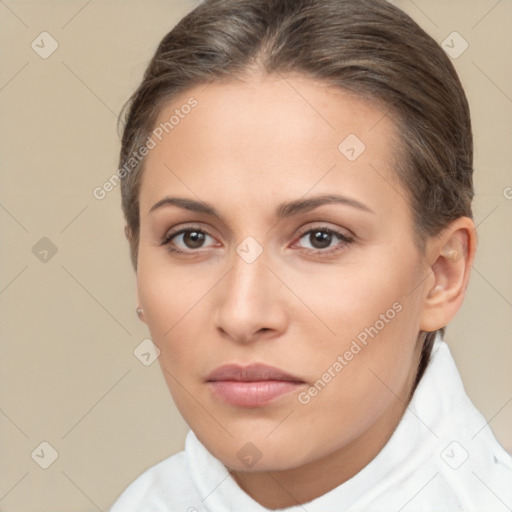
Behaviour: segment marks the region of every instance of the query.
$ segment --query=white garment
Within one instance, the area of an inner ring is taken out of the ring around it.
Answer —
[[[512,510],[512,458],[496,440],[484,417],[477,410],[465,392],[460,376],[447,344],[438,336],[435,342],[431,361],[413,396],[412,400],[391,438],[374,459],[356,475],[336,488],[310,502],[280,510],[288,512],[326,512],[385,511],[394,512],[441,511],[504,512]],[[191,431],[187,434],[185,450],[166,459],[147,470],[129,485],[109,512],[261,512],[269,510],[259,504],[241,489],[222,463],[212,455]]]

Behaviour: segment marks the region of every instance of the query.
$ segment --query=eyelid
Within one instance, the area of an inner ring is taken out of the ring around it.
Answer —
[[[216,237],[210,233],[210,230],[202,227],[196,224],[192,224],[190,225],[183,225],[177,228],[173,228],[165,232],[165,233],[161,241],[160,245],[164,246],[170,243],[171,239],[181,234],[192,231],[196,231],[202,233],[215,239]],[[198,250],[190,250],[188,251],[181,251],[184,252],[198,252]]]
[[[325,249],[317,249],[301,248],[307,253],[319,256],[327,256],[337,252],[355,241],[355,237],[349,229],[350,234],[346,234],[339,228],[334,228],[324,225],[318,226],[308,226],[300,229],[290,247],[296,246],[300,239],[311,232],[318,231],[326,232],[338,238],[340,241],[332,247]],[[209,231],[196,224],[183,225],[178,228],[174,228],[166,232],[161,242],[160,246],[168,246],[168,250],[175,253],[192,255],[201,253],[205,248],[201,247],[197,249],[190,249],[186,250],[170,247],[172,239],[184,233],[195,231],[199,232],[214,239],[216,238]]]
[[[342,230],[324,225],[316,226],[304,228],[296,237],[291,246],[292,247],[296,246],[300,240],[302,238],[309,233],[317,231],[322,231],[330,234],[338,238],[341,241],[333,246],[326,249],[317,249],[301,248],[305,252],[319,257],[326,256],[324,257],[330,256],[346,248],[346,246],[351,244],[355,241],[355,237],[352,234],[348,235],[342,232]]]
[[[319,222],[320,225],[304,227],[299,230],[299,234],[297,235],[299,238],[312,231],[316,230],[321,231],[325,231],[333,233],[342,238],[351,239],[351,240],[355,238],[353,232],[345,228],[346,234],[342,228],[332,227],[329,226],[325,223]]]

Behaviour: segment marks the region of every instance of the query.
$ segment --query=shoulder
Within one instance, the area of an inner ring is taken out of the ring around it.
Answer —
[[[163,460],[145,471],[125,489],[109,510],[109,512],[132,512],[136,510],[140,512],[169,512],[180,507],[183,511],[192,510],[202,510],[201,503],[193,484],[185,450]]]
[[[430,474],[424,474],[425,481],[432,492],[422,492],[427,502],[429,494],[438,498],[443,497],[443,502],[453,504],[453,510],[471,511],[475,510],[498,511],[512,507],[512,456],[503,448],[495,437],[486,419],[475,406],[465,390],[457,367],[446,342],[437,342],[435,346],[434,364],[431,373],[424,382],[427,386],[419,390],[418,402],[411,405],[419,420],[426,419],[429,429],[425,434],[430,440],[422,466],[430,468]]]

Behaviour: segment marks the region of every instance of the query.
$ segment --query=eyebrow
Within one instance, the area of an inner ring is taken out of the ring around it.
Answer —
[[[368,206],[352,198],[340,195],[331,194],[313,197],[308,199],[302,199],[281,203],[276,210],[276,218],[282,219],[311,211],[323,205],[330,204],[340,204],[348,206],[370,213],[375,214]],[[153,205],[149,211],[150,213],[161,208],[172,205],[188,210],[213,216],[223,220],[222,216],[211,204],[186,198],[174,197],[165,197]]]

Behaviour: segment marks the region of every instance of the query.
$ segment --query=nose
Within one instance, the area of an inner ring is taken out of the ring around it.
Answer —
[[[259,340],[275,338],[285,331],[288,323],[287,309],[284,303],[286,297],[283,293],[283,284],[269,268],[267,259],[264,252],[251,264],[235,253],[233,259],[233,266],[224,279],[224,285],[217,287],[218,293],[215,303],[216,307],[214,317],[216,327],[224,337],[240,343],[249,343]]]

